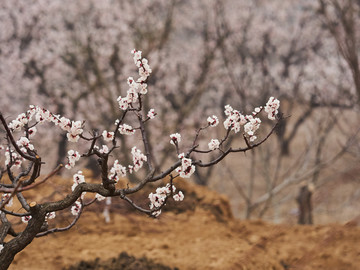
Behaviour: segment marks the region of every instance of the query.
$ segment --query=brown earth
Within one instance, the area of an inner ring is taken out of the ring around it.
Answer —
[[[181,180],[176,186],[185,193],[185,199],[182,203],[169,202],[160,218],[154,219],[133,211],[121,200],[113,200],[111,208],[111,222],[106,224],[101,214],[103,204],[92,205],[86,209],[77,224],[69,231],[53,234],[34,240],[25,250],[18,254],[10,269],[61,269],[76,265],[75,269],[221,269],[345,269],[360,269],[360,230],[356,219],[344,225],[339,224],[310,226],[278,225],[270,224],[260,221],[246,221],[234,219],[231,213],[228,200],[224,196]],[[50,221],[50,226],[63,226],[69,224],[73,218],[67,212]],[[137,194],[133,199],[144,205],[148,203],[146,198],[149,191],[154,191],[156,187],[150,187],[141,194]],[[112,268],[108,266],[125,262],[133,263],[133,268]],[[34,200],[38,200],[45,193],[38,191],[30,194]],[[61,197],[61,193],[55,194],[47,190],[50,197]],[[64,187],[63,180],[57,180],[58,185]],[[135,258],[145,257],[134,263]],[[143,265],[150,265],[154,268],[148,268]],[[99,268],[89,268],[95,265]]]

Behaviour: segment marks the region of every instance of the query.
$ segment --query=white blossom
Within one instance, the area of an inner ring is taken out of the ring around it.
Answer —
[[[102,134],[103,137],[105,141],[112,141],[114,137],[114,132],[109,132],[105,130],[104,130]]]
[[[18,154],[11,150],[11,153],[10,150],[7,146],[5,153],[5,166],[12,165],[19,168],[21,165],[23,161],[23,158]],[[9,163],[12,162],[12,164]]]
[[[54,219],[56,216],[55,212],[49,212],[48,214],[47,212],[46,219]]]
[[[250,141],[254,141],[257,137],[254,135],[257,130],[259,129],[261,121],[259,118],[251,118],[248,123],[246,123],[244,127],[244,131],[249,135]]]
[[[174,193],[173,198],[176,201],[182,201],[184,198],[183,192],[179,191],[178,194],[174,194],[176,190],[176,189],[175,185],[169,183],[163,187],[159,187],[156,189],[156,193],[150,193],[148,197],[150,201],[150,206],[149,204],[150,209],[159,208],[163,206],[168,196],[169,196]],[[156,217],[160,215],[161,213],[161,209],[152,212],[152,215]]]
[[[177,167],[176,170],[182,178],[190,178],[190,177],[195,171],[195,167],[196,166],[192,165],[192,160],[189,158],[185,158],[184,154],[183,153],[178,155],[181,160],[181,166]]]
[[[19,131],[23,126],[23,125],[20,121],[16,120],[14,120],[8,124],[8,126],[11,130],[15,131]]]
[[[70,169],[74,167],[75,166],[75,162],[79,160],[80,159],[80,155],[77,151],[71,150],[69,150],[68,153],[68,163],[64,166],[68,169]]]
[[[110,174],[109,172],[108,178],[113,180],[117,182],[118,182],[120,176],[121,177],[125,177],[126,175],[126,167],[125,167],[120,164],[119,164],[118,160],[115,160],[114,163],[113,167],[110,170]]]
[[[147,112],[147,117],[149,117],[151,119],[155,118],[155,116],[156,114],[154,109],[150,109],[148,113]]]
[[[147,157],[138,149],[134,146],[131,151],[132,156],[133,158],[133,162],[134,166],[133,169],[135,172],[139,170],[147,160]]]
[[[173,199],[176,201],[183,201],[184,197],[184,193],[183,195],[182,191],[179,191],[178,194],[173,195]]]
[[[227,105],[225,107],[225,115],[227,115],[227,117],[223,124],[224,124],[225,129],[230,129],[236,133],[240,131],[240,127],[246,123],[246,117],[243,115],[238,111],[233,109],[231,106]]]
[[[67,137],[70,142],[77,142],[79,140],[80,136],[83,132],[82,126],[82,122],[80,121],[72,121],[70,129],[68,130]]]
[[[119,108],[122,110],[126,110],[128,108],[129,102],[128,104],[128,99],[125,97],[123,97],[119,96],[117,100],[119,104]]]
[[[20,148],[22,146],[27,148],[31,150],[34,150],[34,146],[31,144],[30,143],[29,139],[25,137],[21,137],[17,142],[17,144]]]
[[[36,127],[33,127],[28,129],[28,133],[30,138],[34,137],[35,133],[36,135],[37,129]],[[26,136],[26,131],[25,134]]]
[[[82,207],[81,203],[78,201],[76,201],[74,205],[71,207],[71,211],[72,215],[77,216],[79,214]]]
[[[29,216],[25,216],[21,217],[22,222],[24,223],[28,223],[28,221],[33,217]]]
[[[105,197],[98,193],[96,193],[95,198],[99,201],[101,201],[105,200],[106,197]]]
[[[275,97],[270,97],[268,101],[265,106],[265,111],[268,115],[268,117],[270,120],[274,120],[276,119],[275,117],[278,113],[278,109],[280,105],[280,101],[279,100],[274,98]]]
[[[74,183],[72,187],[72,190],[73,192],[76,187],[78,185],[85,182],[85,178],[82,172],[83,171],[78,171],[77,173],[73,175],[73,181]]]
[[[209,126],[214,127],[218,125],[219,124],[219,120],[218,120],[217,116],[213,115],[214,116],[209,116],[207,119],[207,123],[208,121]]]
[[[171,138],[170,143],[173,145],[178,145],[181,141],[181,135],[178,133],[173,133],[175,134],[171,134],[170,137]]]
[[[1,201],[2,203],[6,201],[9,197],[11,197],[11,193],[5,193],[2,195],[2,199]],[[13,204],[13,199],[12,197],[5,206],[11,207]]]
[[[209,143],[208,145],[210,150],[214,150],[219,148],[220,144],[219,140],[217,139],[212,139]]]
[[[102,147],[100,150],[99,148],[99,152],[103,154],[107,154],[109,151],[109,149],[107,145],[102,145]]]
[[[122,134],[127,135],[131,135],[135,133],[135,129],[133,129],[133,127],[129,125],[125,124],[121,125],[119,127],[119,132]]]

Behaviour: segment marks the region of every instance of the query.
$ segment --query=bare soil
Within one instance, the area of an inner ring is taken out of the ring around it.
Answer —
[[[360,231],[357,218],[345,224],[307,226],[289,225],[275,225],[256,220],[248,221],[235,219],[232,215],[227,198],[203,187],[196,186],[182,179],[176,186],[185,193],[185,200],[180,203],[170,201],[160,218],[154,219],[133,211],[124,201],[114,199],[111,208],[111,222],[105,223],[102,214],[103,204],[92,205],[85,210],[81,219],[70,231],[52,234],[35,240],[23,251],[17,255],[10,269],[96,269],[206,269],[323,269],[351,270],[360,269]],[[65,226],[73,220],[68,211],[50,222],[50,226]],[[132,198],[142,205],[147,205],[147,193],[156,189],[153,186]],[[33,198],[37,200],[39,193],[34,191]],[[52,197],[61,195],[52,193]]]

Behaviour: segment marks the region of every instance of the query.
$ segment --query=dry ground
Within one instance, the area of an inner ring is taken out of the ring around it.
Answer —
[[[259,221],[245,221],[234,219],[231,213],[228,200],[223,196],[202,187],[195,186],[186,181],[177,184],[185,192],[185,201],[179,204],[171,203],[158,219],[153,219],[139,213],[133,212],[123,201],[113,201],[111,219],[111,223],[105,224],[101,213],[102,205],[93,205],[86,210],[77,225],[69,231],[50,235],[33,241],[24,251],[18,254],[10,269],[61,269],[77,263],[81,260],[93,260],[98,257],[102,260],[117,257],[124,251],[135,257],[145,257],[167,266],[180,269],[309,269],[347,269],[360,269],[360,230],[356,219],[344,225],[340,224],[308,226],[288,225],[274,225]],[[72,221],[68,212],[57,217],[50,225],[65,225]],[[133,199],[146,198],[146,193],[153,187]],[[39,193],[34,193],[32,198],[36,199]],[[145,199],[142,203],[147,203]]]

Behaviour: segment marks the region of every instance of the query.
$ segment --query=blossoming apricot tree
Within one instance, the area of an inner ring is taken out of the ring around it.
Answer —
[[[245,152],[260,145],[266,141],[272,133],[281,119],[278,115],[279,101],[272,96],[265,106],[256,108],[250,115],[244,115],[239,111],[234,109],[229,105],[225,106],[225,114],[226,118],[223,123],[225,130],[223,137],[218,139],[211,139],[207,149],[202,149],[198,143],[199,136],[205,137],[204,130],[218,126],[219,122],[218,117],[214,115],[207,118],[206,124],[195,132],[192,142],[186,147],[181,146],[182,141],[179,133],[170,134],[170,142],[176,149],[177,161],[163,170],[154,165],[152,159],[153,154],[145,127],[157,114],[154,108],[146,112],[143,106],[143,100],[148,92],[147,85],[148,78],[152,71],[146,58],[142,57],[142,51],[133,50],[132,54],[139,73],[139,79],[128,78],[129,89],[126,96],[117,98],[120,110],[119,117],[111,131],[105,130],[101,132],[93,131],[90,136],[86,135],[85,121],[74,121],[43,108],[31,105],[29,109],[8,123],[1,112],[0,119],[5,134],[0,149],[5,157],[4,169],[1,170],[0,192],[2,192],[0,210],[0,269],[7,269],[13,260],[15,255],[27,246],[34,238],[67,230],[76,224],[84,208],[97,201],[110,197],[118,196],[136,209],[153,217],[158,217],[167,200],[171,198],[176,201],[182,201],[185,197],[181,191],[177,192],[174,181],[177,178],[189,178],[193,174],[197,167],[209,167],[215,165],[231,153]],[[29,202],[23,192],[44,183],[64,167],[69,170],[73,170],[80,159],[85,159],[91,156],[96,156],[101,170],[101,181],[97,183],[87,183],[82,171],[77,171],[73,176],[73,184],[71,192],[62,200],[44,202],[46,203]],[[51,123],[61,132],[66,132],[68,141],[77,144],[83,141],[88,144],[87,151],[80,154],[78,149],[69,150],[65,167],[61,164],[48,175],[39,180],[42,167],[46,164],[38,153],[38,149],[34,145],[37,129],[45,122]],[[112,160],[112,153],[117,150],[119,144],[118,139],[122,136],[131,136],[138,133],[141,138],[143,151],[136,145],[131,150],[132,164],[121,164],[119,160]],[[137,192],[143,188],[146,184],[158,181],[168,177],[170,182],[149,195],[149,208],[143,208],[130,199],[129,195]],[[48,221],[56,217],[56,212],[68,208],[75,217],[71,224],[62,228],[51,228]],[[146,175],[142,181],[131,187],[121,188],[117,187],[118,180],[138,171],[146,165]],[[277,122],[262,140],[258,139],[256,135],[261,123],[259,116],[263,110],[270,119]],[[241,147],[227,147],[225,143],[228,139],[231,132],[239,133],[243,125],[243,131],[242,135],[245,145]],[[10,217],[20,218],[27,225],[22,232],[15,232]],[[212,152],[216,152],[216,158],[207,162],[197,159],[195,155],[206,155]],[[9,210],[15,197],[23,207],[18,211]],[[127,119],[134,120],[132,125],[125,123]],[[87,192],[96,194],[91,200]],[[103,140],[106,144],[100,145]]]

